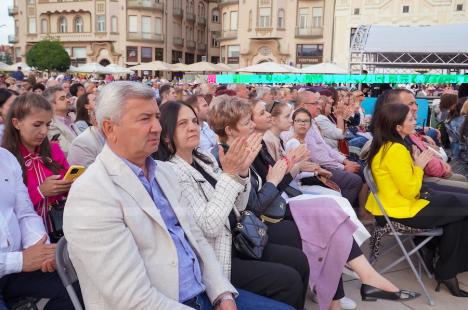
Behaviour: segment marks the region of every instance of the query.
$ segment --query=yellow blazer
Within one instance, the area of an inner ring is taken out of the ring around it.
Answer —
[[[397,143],[386,143],[379,151],[374,158],[371,164],[371,170],[378,189],[378,195],[388,215],[394,218],[410,218],[414,216],[430,202],[423,199],[419,199],[419,195],[422,184],[424,171],[419,167],[414,165],[413,160],[409,151],[403,144]],[[369,195],[365,208],[374,215],[383,215],[380,210],[376,201],[373,195]]]

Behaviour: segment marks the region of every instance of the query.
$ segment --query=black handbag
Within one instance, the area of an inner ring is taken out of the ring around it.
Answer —
[[[287,204],[284,198],[280,195],[278,195],[272,203],[268,206],[266,210],[262,213],[261,218],[264,222],[275,223],[277,223],[281,221],[285,216],[287,205]]]
[[[249,259],[261,259],[263,251],[268,241],[267,231],[268,227],[250,211],[244,211],[241,213],[235,208],[233,209],[237,219],[237,225],[232,229],[233,240],[233,244],[238,253],[242,256]]]
[[[300,179],[301,186],[302,185],[308,186],[312,186],[316,185],[328,188],[336,191],[341,193],[341,190],[339,186],[334,182],[322,176],[312,176],[310,177],[305,177]]]
[[[65,200],[62,200],[48,206],[48,216],[52,227],[52,231],[48,233],[51,240],[52,243],[58,242],[59,239],[64,236],[63,229],[63,216],[64,212]]]

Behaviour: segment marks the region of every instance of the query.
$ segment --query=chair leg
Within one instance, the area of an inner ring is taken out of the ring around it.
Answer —
[[[425,272],[429,279],[431,279],[433,278],[433,274],[429,271],[424,261],[419,252],[420,251],[416,251],[416,254],[418,258],[420,266],[422,265],[423,268]],[[411,245],[412,243],[413,248],[417,247],[416,246],[413,240],[414,239],[410,239]],[[427,241],[429,242],[433,237],[432,237]]]
[[[417,251],[423,246],[430,240],[434,237],[429,237],[425,239],[425,240],[412,250],[409,252],[407,252],[398,236],[395,236],[404,256],[403,259],[406,259],[416,277],[419,284],[423,290],[424,293],[427,298],[430,305],[435,305],[435,303],[428,291],[416,269],[410,257],[413,253]]]

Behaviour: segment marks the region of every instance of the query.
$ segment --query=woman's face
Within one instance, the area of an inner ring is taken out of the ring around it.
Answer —
[[[42,95],[43,92],[41,88],[38,88],[34,90],[34,93],[40,95]]]
[[[189,108],[185,106],[182,106],[179,112],[174,135],[174,142],[177,150],[181,150],[186,149],[194,150],[199,145],[200,141],[200,129],[197,118],[194,112]]]
[[[282,132],[283,131],[288,131],[290,128],[292,124],[291,113],[291,108],[289,105],[285,106],[281,109],[281,113],[277,116],[273,117],[271,117],[272,122],[272,126],[276,127],[277,128]]]
[[[41,109],[35,109],[33,108],[29,114],[21,120],[14,118],[12,120],[13,126],[19,131],[22,144],[29,150],[32,151],[38,146],[41,145],[43,141],[47,138],[48,128],[52,118],[52,111],[48,111]]]
[[[311,118],[305,113],[298,113],[295,118],[294,121],[294,133],[299,136],[305,136],[307,132],[311,126]]]
[[[407,115],[403,124],[399,125],[397,125],[397,130],[402,137],[405,137],[409,135],[414,133],[416,125],[416,121],[413,115],[414,114],[410,111]]]
[[[255,128],[255,124],[252,120],[252,116],[249,112],[248,114],[240,119],[236,125],[236,128],[229,131],[229,135],[228,136],[232,139],[243,137],[248,137],[253,133]]]
[[[262,101],[258,101],[253,108],[252,119],[255,124],[255,129],[259,132],[263,132],[263,133],[270,129],[272,125],[271,119],[271,115],[265,108],[265,103]]]
[[[326,115],[327,116],[331,114],[332,109],[333,99],[328,97],[324,97],[322,100],[322,114]]]
[[[94,93],[91,93],[87,95],[88,101],[88,103],[89,104],[85,105],[86,110],[90,111],[94,111],[95,109],[95,99],[96,97]]]

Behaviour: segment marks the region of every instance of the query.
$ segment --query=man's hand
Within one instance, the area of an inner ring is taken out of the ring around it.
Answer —
[[[45,273],[48,272],[54,272],[56,270],[56,266],[55,259],[48,259],[47,261],[43,262],[41,269],[41,271]]]
[[[234,300],[225,300],[219,304],[216,308],[215,310],[237,310],[237,308],[236,304]]]
[[[51,270],[50,266],[55,266],[55,252],[56,244],[46,244],[47,240],[47,235],[44,235],[37,243],[26,249],[22,251],[23,257],[23,263],[22,272],[30,272],[38,270]],[[53,265],[51,263],[47,263],[48,261],[52,261]],[[45,264],[45,266],[42,265]]]

